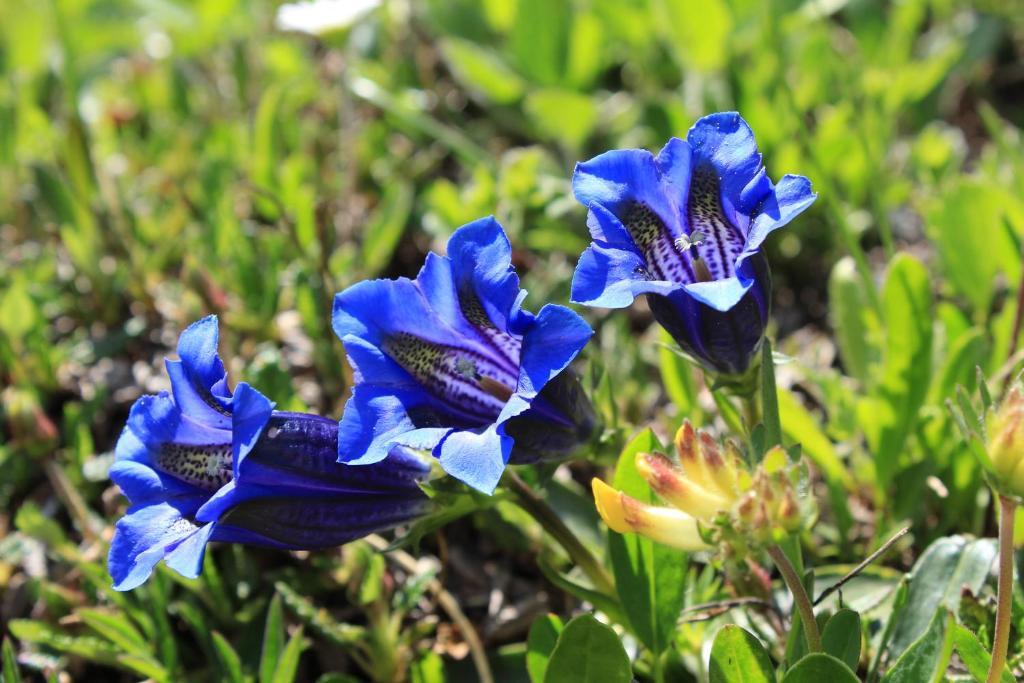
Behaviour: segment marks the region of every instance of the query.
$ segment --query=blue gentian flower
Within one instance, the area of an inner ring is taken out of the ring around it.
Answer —
[[[771,288],[770,271],[760,247],[769,233],[785,225],[812,204],[816,197],[807,178],[787,174],[775,185],[767,175],[751,129],[736,112],[711,114],[697,121],[684,140],[672,137],[656,157],[646,150],[612,150],[577,165],[573,179],[574,196],[589,209],[588,222],[593,241],[579,261],[573,280],[572,299],[575,303],[612,308],[628,307],[639,294],[645,294],[654,317],[683,348],[711,371],[727,374],[743,374],[760,345],[768,317]]]
[[[565,453],[589,436],[595,425],[592,408],[568,366],[592,336],[592,329],[573,311],[547,303],[536,316],[520,307],[525,293],[511,264],[511,247],[499,222],[488,217],[459,228],[449,239],[446,258],[430,253],[416,279],[363,281],[336,295],[332,325],[344,345],[355,376],[355,387],[340,423],[339,454],[341,461],[356,464],[379,462],[398,445],[432,451],[445,471],[482,492],[492,493],[508,462],[526,462]]]
[[[138,398],[117,445],[110,476],[132,503],[125,516],[117,522],[107,562],[116,590],[128,590],[144,583],[160,560],[186,577],[197,577],[208,541],[238,542],[282,549],[310,549],[330,547],[406,522],[425,511],[427,500],[417,484],[430,468],[414,454],[397,451],[372,468],[348,467],[337,462],[337,422],[317,415],[275,411],[273,403],[244,382],[231,391],[217,349],[218,321],[212,315],[191,325],[179,338],[178,359],[166,362],[173,392]]]

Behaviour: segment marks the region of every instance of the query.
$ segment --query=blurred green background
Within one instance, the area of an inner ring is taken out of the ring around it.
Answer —
[[[216,549],[202,580],[188,582],[164,573],[130,596],[111,592],[103,561],[112,525],[125,503],[105,478],[113,446],[133,399],[168,386],[161,366],[186,324],[210,312],[221,315],[222,350],[234,381],[249,380],[283,407],[338,416],[347,396],[347,365],[329,323],[333,293],[363,278],[407,276],[461,224],[493,212],[508,230],[533,309],[548,301],[566,303],[574,261],[587,242],[584,211],[570,196],[573,163],[614,147],[657,148],[707,112],[736,109],[752,124],[772,178],[790,172],[810,176],[820,197],[813,210],[771,240],[777,349],[796,360],[779,367],[784,428],[817,465],[828,504],[808,548],[823,561],[847,562],[903,521],[915,527],[895,563],[905,569],[932,538],[954,531],[983,532],[987,502],[975,463],[960,447],[943,403],[960,383],[973,388],[975,365],[1001,380],[1019,365],[1014,328],[1024,222],[1024,6],[1021,2],[814,0],[386,0],[329,27],[306,8],[307,32],[269,1],[4,0],[0,11],[0,620],[25,671],[90,680],[278,680],[258,666],[261,638],[281,627],[265,613],[284,600],[291,623],[306,623],[280,680],[314,680],[325,671],[345,672],[323,680],[444,680],[440,664],[465,658],[461,640],[422,598],[422,587],[358,545],[337,553],[282,555],[230,548]],[[685,414],[702,424],[730,424],[728,411],[663,341],[640,306],[624,313],[584,312],[598,329],[585,372],[615,444],[649,421],[665,432]],[[493,535],[482,555],[507,569],[506,600],[547,591],[540,611],[573,605],[529,560],[543,548],[536,529],[498,504],[428,541],[459,588],[497,663],[509,657],[507,680],[518,680],[525,628],[487,604],[494,567],[474,584],[458,554],[479,562],[472,537]],[[564,487],[593,538],[599,537],[581,487],[569,477]],[[398,620],[395,635],[378,634],[379,609]]]

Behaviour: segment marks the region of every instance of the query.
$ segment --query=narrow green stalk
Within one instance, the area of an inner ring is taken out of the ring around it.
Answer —
[[[577,566],[584,572],[598,591],[610,595],[616,595],[613,580],[604,567],[568,527],[557,513],[516,474],[510,470],[506,470],[505,480],[510,490],[514,493],[517,504],[540,524],[544,530],[558,542]]]
[[[794,599],[794,607],[799,612],[806,635],[810,652],[822,652],[821,639],[814,613],[812,604],[801,579],[781,548],[776,545],[768,547],[768,553],[778,568]]]
[[[1017,504],[1013,499],[1000,495],[999,544],[999,567],[996,622],[991,661],[987,683],[999,683],[1006,663],[1012,610],[1013,580],[1013,540],[1015,512]]]

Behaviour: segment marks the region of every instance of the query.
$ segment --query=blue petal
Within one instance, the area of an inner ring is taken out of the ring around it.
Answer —
[[[440,443],[439,450],[440,463],[444,471],[475,489],[487,494],[493,493],[503,473],[513,447],[513,439],[500,433],[493,426],[480,433],[465,431],[453,432]]]
[[[458,290],[468,289],[476,295],[491,322],[500,330],[507,330],[520,294],[519,279],[511,265],[512,248],[501,225],[492,216],[477,220],[456,230],[449,240],[447,246],[447,255],[452,265],[452,273]],[[428,300],[435,301],[431,291],[424,287],[424,292]]]
[[[170,442],[181,444],[203,444],[230,443],[231,437],[229,431],[197,422],[182,414],[175,402],[168,394],[163,393],[156,395],[142,396],[133,405],[126,425],[144,445],[152,450]]]
[[[230,392],[227,388],[225,368],[217,352],[218,338],[218,322],[216,316],[209,316],[190,325],[180,336],[178,346],[179,361],[167,360],[166,367],[171,379],[176,402],[183,411],[194,419],[216,427],[230,428]]]
[[[396,445],[407,445],[412,448],[431,449],[451,430],[445,428],[430,428],[418,429],[409,416],[409,411],[429,401],[422,392],[365,385],[355,386],[339,424],[338,443],[339,462],[353,464],[367,464],[382,461]]]
[[[676,202],[676,211],[682,211],[682,200],[686,197],[691,178],[693,159],[693,153],[689,143],[673,136],[660,151],[656,159],[656,163],[662,182],[666,187],[668,198]]]
[[[114,484],[117,485],[130,502],[136,505],[149,502],[199,494],[201,490],[154,469],[150,465],[130,460],[119,460],[114,462],[110,469],[109,475]],[[122,448],[122,443],[127,439],[135,440],[134,436],[127,432],[119,440],[118,449]]]
[[[216,540],[228,540],[278,548],[311,549],[337,546],[368,534],[385,530],[409,521],[427,511],[431,503],[421,491],[401,496],[354,494],[343,496],[309,497],[294,498],[287,496],[254,499],[233,508],[217,526]]]
[[[176,545],[165,557],[165,562],[167,566],[187,578],[197,578],[201,572],[206,546],[216,527],[216,523],[207,523]]]
[[[686,293],[698,301],[718,311],[729,311],[737,304],[752,286],[753,280],[748,277],[743,277],[744,273],[740,271],[738,275],[719,280],[689,284],[684,287]]]
[[[797,175],[786,175],[779,182],[760,208],[751,225],[743,252],[737,262],[742,263],[756,251],[771,232],[786,225],[794,218],[812,205],[817,198],[817,194],[813,192],[810,181],[805,177]]]
[[[430,470],[429,466],[414,452],[399,448],[393,449],[383,461],[369,465],[353,466],[338,463],[339,422],[311,414],[283,412],[275,412],[264,429],[264,433],[240,470],[238,481],[248,485],[256,484],[280,488],[288,488],[320,495],[325,491],[387,493],[419,491],[418,484]]]
[[[629,306],[639,294],[654,293],[666,295],[680,288],[680,284],[648,279],[645,274],[645,260],[633,251],[593,243],[582,255],[576,267],[572,281],[571,302],[579,304],[610,308],[624,308]],[[591,213],[599,210],[596,204]]]
[[[406,278],[394,280],[382,279],[358,282],[335,296],[332,320],[333,329],[341,340],[351,336],[362,339],[379,348],[386,334],[409,329],[415,329],[419,326],[434,330],[441,325],[413,281]]]
[[[117,522],[108,557],[108,567],[117,591],[129,590],[138,586],[148,578],[156,564],[179,544],[201,528],[187,519],[202,500],[198,496],[193,499],[132,507],[124,517]]]
[[[687,140],[693,151],[693,164],[694,168],[709,162],[717,171],[722,196],[740,215],[749,216],[771,191],[771,184],[763,168],[762,160],[752,130],[737,112],[721,112],[704,117],[697,121],[688,133]],[[741,226],[734,215],[730,217],[735,225]]]
[[[573,174],[573,192],[579,202],[589,208],[599,204],[617,216],[625,206],[634,201],[638,201],[647,205],[658,215],[673,234],[678,234],[680,228],[678,212],[668,198],[653,155],[648,150],[630,149],[609,151],[585,162],[578,163]]]
[[[258,391],[246,383],[240,383],[236,388],[233,402],[232,423],[232,447],[234,476],[237,480],[243,462],[255,445],[272,413],[275,404]]]
[[[557,375],[566,369],[591,338],[593,331],[583,318],[568,308],[553,304],[546,304],[537,315],[534,327],[524,336],[518,390],[519,395],[534,396]]]

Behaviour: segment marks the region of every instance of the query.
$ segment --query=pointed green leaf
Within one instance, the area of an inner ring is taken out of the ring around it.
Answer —
[[[886,341],[881,380],[877,393],[864,400],[859,408],[869,444],[873,452],[879,481],[886,486],[899,470],[907,438],[916,426],[920,409],[932,380],[932,333],[934,310],[930,274],[921,263],[908,254],[900,253],[890,263],[882,293],[883,319],[886,332]]]
[[[285,632],[283,624],[282,601],[280,594],[275,593],[270,603],[266,617],[259,669],[259,683],[271,683],[275,669],[285,642]]]
[[[241,663],[239,656],[230,643],[217,631],[211,632],[214,650],[217,656],[218,663],[222,674],[222,680],[232,683],[244,683],[244,678]]]
[[[2,670],[1,668],[3,683],[21,683],[22,680],[17,662],[16,653],[10,638],[5,636],[2,645]]]
[[[276,666],[271,683],[293,683],[298,669],[300,656],[306,645],[302,626],[299,626],[289,639]]]
[[[774,366],[772,355],[772,347],[769,339],[765,338],[762,345],[761,358],[761,394],[762,420],[765,430],[764,451],[775,446],[782,445],[782,434]]]

